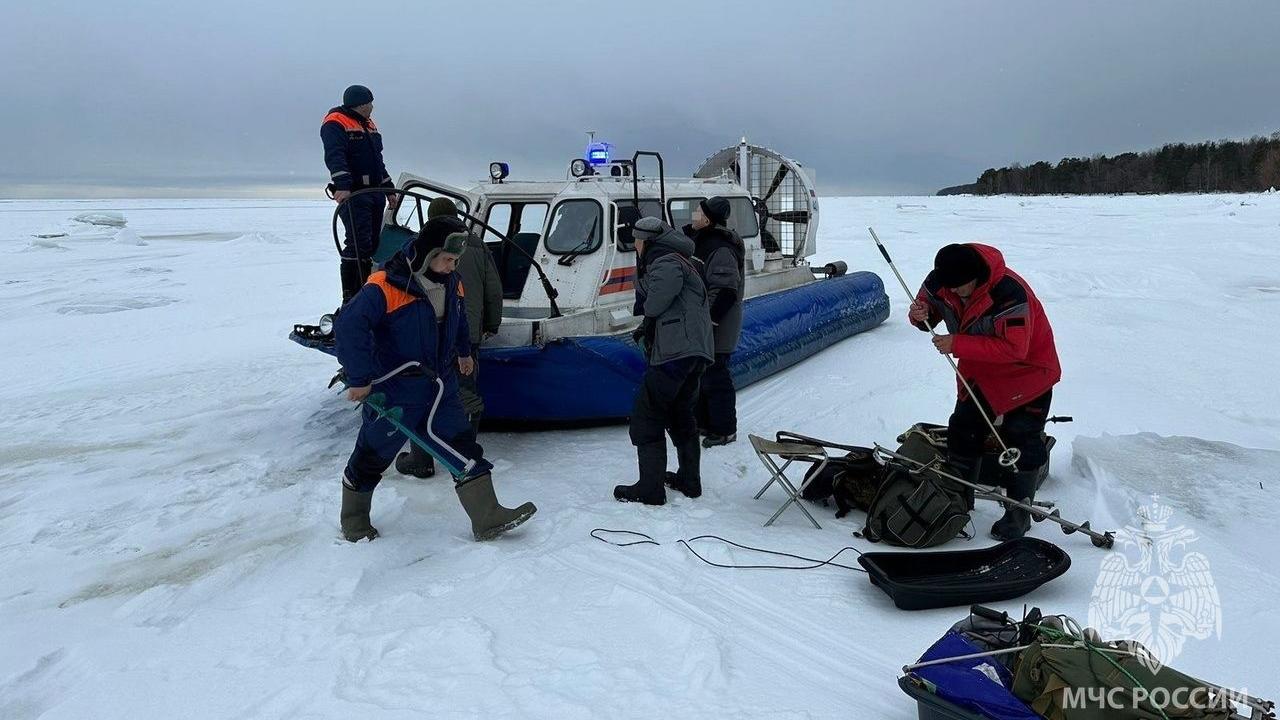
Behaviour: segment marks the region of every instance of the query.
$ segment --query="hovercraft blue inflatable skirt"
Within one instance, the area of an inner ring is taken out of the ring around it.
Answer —
[[[634,397],[645,367],[644,359],[628,334],[564,338],[540,346],[481,349],[480,391],[485,400],[485,421],[528,423],[583,423],[625,418],[631,413]],[[841,340],[879,325],[889,316],[889,302],[881,279],[872,272],[856,272],[748,299],[744,306],[744,325],[739,343],[730,363],[736,387],[740,389],[791,366]]]
[[[485,421],[529,426],[601,423],[628,417],[646,362],[629,334],[561,338],[539,346],[481,348],[479,384],[485,402]],[[731,371],[738,390],[793,365],[839,341],[881,324],[889,316],[889,302],[880,276],[866,271],[825,279],[745,300],[744,321],[739,344],[731,359]],[[333,354],[333,348],[291,336],[295,342]]]

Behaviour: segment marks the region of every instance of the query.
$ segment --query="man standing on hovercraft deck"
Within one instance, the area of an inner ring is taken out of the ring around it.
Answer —
[[[344,91],[342,105],[331,109],[322,121],[321,136],[324,147],[324,159],[330,174],[333,199],[340,204],[339,215],[345,229],[345,243],[341,252],[340,269],[343,304],[358,292],[371,272],[374,253],[378,247],[384,209],[389,204],[394,209],[397,205],[397,196],[380,193],[367,193],[351,197],[354,192],[370,188],[394,188],[394,184],[384,165],[382,138],[371,116],[373,111],[373,94],[366,86],[352,85]]]
[[[498,504],[491,477],[492,465],[484,457],[459,398],[458,372],[469,373],[475,368],[463,297],[466,292],[454,268],[468,241],[464,223],[452,215],[429,219],[416,238],[389,260],[348,303],[335,320],[337,356],[346,374],[349,400],[363,403],[375,389],[384,396],[385,408],[398,407],[400,424],[408,428],[439,458],[455,478],[457,496],[470,519],[476,540],[488,540],[521,524],[537,511],[531,502],[512,510]],[[347,541],[372,540],[380,534],[370,523],[371,495],[406,438],[392,422],[367,403],[362,408],[362,426],[343,475],[341,529]]]
[[[948,451],[951,461],[967,470],[970,481],[977,480],[986,438],[990,431],[978,405],[998,424],[1001,439],[1010,448],[1017,448],[1022,453],[1010,476],[1003,479],[1009,498],[1029,503],[1034,499],[1037,471],[1048,462],[1048,451],[1043,436],[1054,386],[1062,376],[1052,330],[1045,311],[1026,281],[1007,267],[998,249],[983,244],[950,244],[936,254],[934,269],[926,278],[908,313],[909,320],[923,331],[944,322],[949,334],[936,336],[934,343],[939,352],[956,357],[960,374],[969,382],[979,397],[970,397],[957,380],[960,395],[948,425]],[[1012,507],[991,527],[991,535],[1000,541],[1021,537],[1031,528],[1030,512]]]

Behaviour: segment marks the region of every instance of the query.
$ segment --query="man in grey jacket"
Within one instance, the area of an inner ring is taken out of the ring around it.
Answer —
[[[459,257],[456,268],[462,280],[461,286],[466,310],[471,346],[478,349],[485,336],[498,332],[502,318],[502,288],[500,276],[490,252],[480,237],[474,233],[469,233],[465,252]],[[474,432],[478,434],[484,403],[477,386],[479,365],[477,361],[469,374],[459,374],[459,395]],[[408,450],[397,455],[395,466],[399,473],[420,478],[429,478],[435,474],[434,459],[414,443],[409,443]],[[437,197],[430,202],[427,212],[428,219],[443,215],[457,216],[458,208],[448,197]]]
[[[715,353],[705,285],[693,255],[694,243],[655,217],[639,219],[633,228],[637,258],[636,304],[632,312],[645,318],[633,337],[640,343],[648,363],[630,418],[630,437],[638,452],[639,479],[635,484],[615,486],[614,497],[621,501],[660,505],[665,504],[665,484],[693,499],[700,496],[700,448],[694,412],[700,377]],[[677,452],[678,472],[666,472],[667,454],[664,433],[670,436]]]
[[[695,241],[695,256],[703,262],[705,282],[707,286],[711,319],[714,325],[715,354],[714,363],[706,370],[702,380],[696,415],[699,427],[704,433],[703,447],[711,447],[736,441],[736,391],[730,371],[730,359],[739,339],[743,322],[743,301],[745,292],[745,245],[736,232],[727,227],[731,206],[723,197],[712,197],[700,202],[693,215],[693,223],[684,227],[684,233]]]

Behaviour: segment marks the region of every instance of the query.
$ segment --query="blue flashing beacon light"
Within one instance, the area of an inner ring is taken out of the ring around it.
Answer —
[[[592,142],[587,146],[586,159],[592,166],[600,166],[609,164],[613,144],[606,142]]]

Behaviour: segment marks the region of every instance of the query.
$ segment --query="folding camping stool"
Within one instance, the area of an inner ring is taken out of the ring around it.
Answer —
[[[788,438],[789,433],[779,432],[776,440],[770,441],[755,435],[748,436],[754,450],[760,460],[770,472],[770,479],[753,498],[758,500],[776,481],[784,490],[789,497],[763,525],[767,527],[774,523],[789,506],[795,504],[818,530],[820,525],[800,500],[800,495],[810,482],[819,475],[830,458],[823,446]],[[785,470],[797,461],[816,464],[816,468],[798,486],[785,475]],[[779,467],[778,460],[784,461]]]

